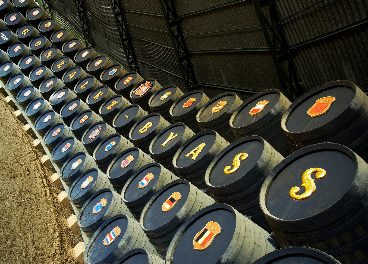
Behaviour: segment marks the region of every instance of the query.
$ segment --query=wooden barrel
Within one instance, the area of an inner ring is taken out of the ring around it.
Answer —
[[[59,49],[61,50],[64,44],[68,41],[74,38],[74,36],[70,34],[67,30],[63,29],[58,29],[51,34],[50,39],[54,46]]]
[[[74,39],[67,40],[62,46],[62,49],[61,49],[64,54],[70,58],[73,59],[77,52],[78,52],[86,47],[83,42],[76,38],[72,38]]]
[[[123,137],[119,134],[116,133],[109,136],[99,143],[96,147],[93,153],[93,156],[97,163],[100,169],[101,169],[105,174],[109,165],[116,156],[123,151],[128,148],[133,147],[133,145],[130,141]]]
[[[0,51],[0,65],[1,65],[7,62],[11,62],[9,55],[5,52],[1,50]]]
[[[78,140],[82,140],[83,135],[89,127],[97,123],[98,122],[102,121],[102,118],[97,114],[91,110],[85,110],[78,114],[72,121],[70,127],[73,133]]]
[[[89,61],[95,58],[100,55],[93,49],[94,48],[88,47],[83,49],[82,49],[75,54],[74,59],[75,63],[79,66],[85,69],[86,68]]]
[[[38,98],[28,104],[25,111],[27,116],[33,124],[34,122],[35,124],[36,119],[40,116],[49,111],[53,109],[52,108],[48,101],[47,101],[42,98]]]
[[[113,121],[117,113],[121,110],[131,105],[129,101],[125,98],[120,95],[117,95],[110,98],[100,106],[99,112],[100,116],[104,119],[104,121],[111,125],[113,124]]]
[[[174,102],[171,107],[170,110],[171,119],[175,122],[181,122],[185,124],[190,128],[196,133],[201,131],[196,120],[196,116],[198,112],[209,100],[208,96],[203,92],[199,90],[196,90],[191,92],[187,93]]]
[[[88,73],[99,79],[102,72],[110,66],[114,64],[106,57],[104,56],[97,56],[88,62],[86,69]]]
[[[32,53],[38,57],[39,57],[42,52],[46,49],[52,47],[52,43],[46,38],[43,36],[38,36],[30,41],[29,43],[29,47],[30,47]]]
[[[63,107],[61,108],[60,113],[61,117],[63,118],[64,122],[65,123],[69,126],[74,118],[76,117],[82,112],[89,109],[88,105],[82,101],[78,98],[76,98],[66,103],[65,103]]]
[[[38,30],[31,25],[23,25],[17,29],[16,34],[18,38],[23,44],[28,45],[32,39],[38,37],[40,34]]]
[[[88,100],[87,99],[87,96],[93,91],[99,87],[102,86],[102,83],[100,82],[94,77],[90,75],[82,79],[77,82],[74,88],[74,91],[79,98],[84,101]]]
[[[134,104],[132,104],[123,109],[116,114],[113,120],[113,126],[116,130],[119,133],[123,136],[127,138],[129,138],[129,133],[131,129],[136,122],[148,114],[138,105]]]
[[[42,93],[43,97],[49,100],[52,105],[51,98],[50,98],[53,93],[65,87],[64,83],[60,82],[62,81],[54,76],[44,80],[40,85],[39,87],[39,91]],[[59,112],[61,108],[57,111],[58,112]]]
[[[42,35],[50,39],[52,34],[58,30],[62,29],[62,26],[55,21],[55,20],[51,18],[48,18],[41,21],[38,26],[38,29]]]
[[[28,77],[22,74],[17,74],[10,78],[9,79],[6,83],[6,87],[9,92],[15,97],[23,88],[27,87],[32,86],[32,84]]]
[[[48,111],[38,117],[34,124],[34,126],[37,131],[39,135],[43,137],[50,128],[53,127],[58,124],[63,122],[63,121],[59,114],[58,114],[52,110]]]
[[[228,205],[222,204],[213,204],[199,211],[184,223],[175,234],[169,246],[166,258],[166,263],[230,263],[239,264],[252,263],[266,254],[275,250],[275,247],[268,241],[269,235],[267,232],[252,222]]]
[[[79,152],[85,152],[86,150],[83,145],[80,141],[73,137],[69,137],[59,142],[54,148],[51,154],[52,158],[52,159],[56,165],[57,165],[60,169],[66,161],[75,154]]]
[[[207,188],[205,181],[205,173],[207,168],[215,157],[225,148],[230,144],[224,139],[215,131],[205,131],[197,134],[192,137],[188,140],[178,149],[173,158],[173,165],[179,177],[188,180],[202,190]]]
[[[66,183],[69,188],[79,176],[89,170],[98,166],[92,156],[89,155],[85,152],[77,152],[66,160],[60,170],[61,172],[61,179]]]
[[[7,13],[8,13],[12,11],[15,11],[15,7],[10,0],[3,0],[3,4],[0,7],[0,15],[2,19]]]
[[[200,210],[216,202],[209,196],[187,181],[179,179],[172,182],[162,187],[149,201],[143,209],[140,219],[140,223],[143,230],[146,234],[150,241],[155,247],[158,253],[163,257],[165,257],[167,249],[174,235],[181,225],[187,221],[190,217]]]
[[[132,89],[135,87],[144,80],[138,73],[134,72],[131,72],[122,77],[116,82],[114,87],[117,94],[119,94],[131,101],[130,94]]]
[[[104,86],[101,86],[92,91],[91,92],[87,97],[86,101],[90,108],[97,113],[99,112],[99,109],[103,103],[107,101],[110,98],[116,95],[116,93],[111,89],[106,86],[102,85]]]
[[[148,102],[150,98],[154,93],[162,88],[162,87],[156,80],[152,79],[147,79],[149,80],[143,81],[137,85],[131,90],[130,95],[131,101],[135,104],[139,104],[145,111],[150,112],[150,108],[149,107]]]
[[[87,77],[88,75],[81,67],[77,66],[67,70],[64,74],[61,80],[62,80],[69,89],[74,89],[74,86],[81,80]]]
[[[18,64],[21,58],[32,53],[29,47],[20,42],[18,42],[9,46],[7,52],[10,58],[13,63]]]
[[[361,89],[351,82],[345,81],[337,81],[328,83],[309,92],[298,98],[289,108],[284,115],[281,121],[281,125],[293,151],[309,145],[324,142],[331,142],[341,144],[350,148],[367,161],[368,159],[368,153],[366,149],[368,146],[368,109],[365,103],[367,97]]]
[[[4,51],[8,51],[6,50],[13,44],[19,41],[16,35],[11,31],[7,29],[3,29],[5,30],[1,30],[0,33],[2,37],[0,39],[0,49]]]
[[[61,79],[66,71],[75,67],[75,63],[68,57],[66,56],[64,56],[60,58],[56,60],[55,60],[51,67],[51,69],[55,76]]]
[[[263,264],[280,263],[291,264],[295,263],[302,264],[340,264],[340,262],[335,259],[331,256],[321,251],[315,249],[304,247],[290,247],[276,250],[257,260],[254,264]]]
[[[24,109],[25,109],[30,102],[38,98],[42,98],[42,96],[38,89],[36,89],[32,86],[26,86],[28,87],[24,87],[22,90],[21,89],[17,95],[16,99],[21,107]]]
[[[127,252],[113,263],[114,264],[164,264],[165,262],[164,260],[157,256],[151,253],[144,249],[140,248],[136,248]]]
[[[32,54],[31,54],[24,57],[19,61],[18,65],[20,69],[24,75],[28,76],[29,74],[33,69],[38,67],[41,66],[41,60],[34,55]]]
[[[247,136],[256,135],[260,136],[273,146],[280,153],[285,156],[292,154],[288,143],[280,125],[282,116],[291,104],[291,103],[279,90],[266,90],[253,96],[243,103],[233,114],[230,120],[230,126],[236,138],[239,139]]]
[[[55,47],[52,46],[52,47],[46,49],[41,52],[40,57],[42,64],[50,68],[52,68],[53,63],[57,60],[63,57],[64,55],[60,50]]]
[[[53,76],[54,76],[51,70],[42,65],[32,70],[29,75],[29,79],[30,79],[34,87],[39,87],[43,81]]]
[[[124,203],[118,193],[110,189],[105,188],[98,191],[89,198],[84,204],[79,213],[77,218],[78,224],[88,237],[91,238],[95,231],[110,218],[116,215],[120,214],[124,214],[130,217],[133,217],[129,210]]]
[[[59,123],[53,127],[49,129],[49,130],[45,135],[43,139],[43,142],[50,152],[62,141],[68,138],[73,136],[73,134],[70,128],[63,123]]]
[[[7,26],[7,28],[14,32],[20,27],[27,24],[27,20],[26,19],[20,12],[16,11],[11,11],[5,15],[4,20]]]
[[[5,83],[12,77],[16,75],[22,74],[22,73],[18,66],[11,62],[6,62],[1,65],[0,66],[0,80],[4,83]]]
[[[76,208],[80,210],[87,200],[93,195],[99,191],[105,188],[113,189],[113,188],[110,182],[105,174],[96,168],[93,168],[86,171],[78,177],[70,187],[69,189],[68,196],[69,200],[76,206]]]
[[[148,155],[139,149],[140,148],[133,147],[124,150],[115,157],[111,162],[107,170],[107,174],[111,183],[114,187],[117,192],[121,193],[122,190],[128,179],[140,169],[144,166],[150,163],[154,163],[154,160]]]
[[[93,153],[98,144],[109,136],[117,132],[115,130],[114,128],[102,121],[99,122],[90,126],[83,135],[82,137],[82,141],[86,148],[89,154],[93,156]]]
[[[73,100],[77,99],[77,98],[74,92],[69,89],[65,87],[62,87],[62,88],[55,91],[50,97],[49,101],[55,112],[61,113],[60,112],[61,110],[65,104]]]
[[[130,130],[129,137],[133,144],[137,147],[143,150],[144,152],[149,153],[149,144],[154,137],[159,133],[166,127],[171,124],[158,114],[154,113],[145,116],[136,122]]]
[[[101,82],[110,87],[113,87],[118,80],[122,77],[126,75],[129,72],[121,65],[117,64],[109,67],[102,72],[99,79],[101,80]]]
[[[158,113],[163,117],[170,122],[172,122],[171,116],[169,111],[171,106],[176,100],[182,96],[183,96],[183,93],[177,86],[173,85],[172,86],[166,87],[161,89],[153,94],[149,100],[148,104],[152,112]]]
[[[30,24],[35,27],[39,27],[38,26],[41,21],[50,17],[48,13],[42,8],[38,6],[36,6],[31,8],[27,11],[25,16],[29,24]]]
[[[95,264],[112,263],[118,259],[121,256],[127,252],[138,247],[143,248],[150,252],[156,254],[154,247],[149,242],[143,231],[141,229],[138,222],[131,218],[125,215],[120,214],[111,218],[101,225],[93,235],[89,241],[84,252],[84,259],[85,263]],[[106,246],[109,242],[110,244]]]
[[[154,194],[158,192],[162,187],[171,182],[178,179],[176,176],[161,165],[157,163],[151,163],[142,167],[134,174],[130,177],[124,186],[121,195],[125,203],[133,214],[136,219],[139,220],[142,211],[144,207]]]
[[[154,160],[161,164],[165,167],[171,171],[175,172],[172,161],[172,158],[178,149],[190,138],[194,136],[194,132],[188,127],[183,123],[175,123],[164,129],[153,138],[150,144],[149,148],[149,152]]]
[[[13,0],[13,3],[17,10],[23,14],[25,16],[26,16],[28,9],[33,7],[37,7],[39,5],[33,0]]]
[[[295,152],[286,158],[270,172],[262,187],[260,195],[260,204],[264,214],[281,246],[309,246],[323,251],[344,263],[356,263],[357,257],[360,263],[368,261],[368,235],[362,230],[367,230],[368,209],[367,176],[368,164],[350,149],[342,145],[331,143],[322,143],[306,147]]]

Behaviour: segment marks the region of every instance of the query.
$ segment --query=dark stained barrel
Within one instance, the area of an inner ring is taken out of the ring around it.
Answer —
[[[102,121],[102,118],[94,112],[90,110],[85,110],[78,114],[72,121],[70,127],[75,136],[78,140],[82,140],[83,135],[90,126],[100,121]]]
[[[134,147],[133,148],[129,148],[123,151],[116,156],[111,162],[107,170],[107,174],[111,183],[114,187],[117,192],[121,193],[124,186],[130,177],[134,174],[141,168],[146,165],[150,163],[154,163],[154,160],[148,155],[138,148]]]
[[[3,0],[3,4],[0,7],[0,15],[2,19],[7,13],[8,13],[12,11],[15,11],[15,7],[10,0]]]
[[[1,30],[0,33],[1,37],[0,38],[0,49],[3,49],[1,50],[6,51],[9,47],[10,46],[15,43],[20,41],[19,40],[18,37],[11,31],[7,29],[3,29],[5,30]]]
[[[60,113],[61,116],[66,124],[69,126],[74,118],[76,117],[82,112],[89,109],[88,105],[82,101],[78,98],[77,98],[65,103],[63,107],[61,108]]]
[[[6,25],[5,21],[1,20],[0,23],[0,30],[4,30],[7,29],[7,25]]]
[[[230,144],[215,131],[205,131],[197,134],[192,137],[188,140],[178,149],[173,158],[173,165],[176,171],[178,176],[187,180],[201,189],[206,189],[207,187],[205,180],[205,173],[207,168],[215,157],[225,148]]]
[[[110,66],[114,64],[106,57],[104,56],[98,56],[89,61],[86,67],[86,71],[90,74],[99,79],[102,72],[108,68]]]
[[[52,110],[46,112],[40,116],[38,118],[35,122],[34,126],[37,131],[39,135],[43,137],[50,128],[53,127],[58,124],[63,122],[63,121],[59,114],[58,114]]]
[[[7,50],[7,52],[10,58],[13,63],[18,64],[18,63],[22,57],[27,55],[31,54],[31,51],[29,47],[20,42],[18,42],[9,46],[9,47]]]
[[[11,62],[9,55],[5,52],[1,50],[0,51],[0,65],[1,65],[7,62]]]
[[[292,149],[296,150],[309,145],[324,142],[331,142],[341,144],[350,148],[364,159],[368,161],[368,153],[366,150],[368,146],[368,109],[365,102],[368,98],[361,89],[351,82],[345,81],[334,81],[321,86],[305,94],[297,99],[288,109],[282,118],[281,125]]]
[[[75,100],[78,98],[77,97],[74,92],[69,89],[66,87],[61,87],[63,88],[57,90],[50,96],[49,101],[51,105],[55,111],[56,112],[60,113],[61,110],[65,104],[73,100]],[[48,80],[48,84],[49,83],[53,80]]]
[[[228,205],[222,204],[213,204],[199,211],[184,223],[175,234],[169,246],[166,258],[166,263],[217,263],[250,264],[266,254],[275,250],[275,247],[268,241],[269,235],[267,232],[252,222]]]
[[[119,194],[114,191],[110,189],[105,188],[98,191],[89,198],[85,203],[79,212],[77,221],[79,226],[86,234],[90,238],[97,229],[106,221],[110,218],[116,215],[120,214],[124,214],[130,217],[133,217],[129,210],[124,203],[121,198]]]
[[[366,162],[351,150],[344,146],[332,143],[320,143],[303,148],[291,154],[272,170],[263,184],[260,196],[260,204],[264,214],[281,246],[308,246],[322,250],[343,263],[363,263],[368,261],[368,236],[366,231],[368,227],[368,207],[367,176],[368,166]]]
[[[45,145],[48,149],[51,152],[59,143],[65,139],[73,136],[73,134],[70,128],[63,123],[59,123],[53,127],[49,129],[49,130],[45,135],[43,139]]]
[[[37,6],[29,9],[28,10],[26,13],[25,17],[27,18],[28,23],[35,27],[38,27],[39,23],[43,20],[49,18],[49,16],[47,12],[42,8],[38,6]]]
[[[86,101],[90,108],[97,113],[99,112],[99,109],[103,103],[107,101],[110,98],[116,95],[116,93],[111,89],[106,86],[103,85],[90,92],[90,93],[87,97]]]
[[[75,154],[79,152],[83,152],[86,150],[85,149],[82,143],[75,138],[73,137],[69,137],[65,139],[64,139],[57,144],[54,148],[51,154],[52,158],[52,159],[56,165],[60,168],[62,167],[65,161],[66,161]]]
[[[142,118],[134,124],[129,133],[129,137],[134,145],[142,149],[144,152],[149,153],[149,145],[151,141],[157,134],[170,125],[171,124],[157,113],[152,113]]]
[[[61,172],[61,179],[70,187],[79,176],[83,174],[87,171],[93,168],[95,168],[98,166],[92,156],[89,155],[85,152],[77,152],[65,161],[63,165],[60,170]]]
[[[149,80],[143,81],[137,85],[131,90],[130,95],[131,101],[135,104],[137,104],[141,106],[141,108],[148,112],[150,112],[150,108],[148,103],[151,96],[156,92],[162,88],[162,87],[156,80],[152,79],[147,79]]]
[[[259,194],[263,183],[269,172],[284,159],[277,151],[261,137],[255,136],[250,136],[239,140],[231,144],[218,154],[208,167],[206,172],[205,179],[206,183],[214,198],[217,202],[231,205],[241,213],[248,216],[254,216],[261,215],[262,211],[259,205]],[[263,221],[258,221],[257,224],[267,230],[271,230],[263,217]]]
[[[172,122],[171,116],[169,111],[171,106],[176,100],[182,96],[183,96],[183,93],[177,86],[173,85],[172,86],[166,87],[161,89],[152,95],[148,103],[151,110],[151,112],[159,113],[160,115],[170,122]]]
[[[67,56],[72,59],[74,59],[75,54],[86,47],[83,42],[78,39],[74,38],[65,42],[62,46],[62,52]]]
[[[291,103],[279,90],[266,90],[253,96],[243,103],[233,114],[230,120],[230,126],[234,134],[237,139],[252,135],[257,135],[262,137],[284,156],[291,154],[291,151],[288,143],[280,125],[282,116],[290,105]]]
[[[26,19],[20,12],[16,11],[11,11],[5,15],[4,20],[7,26],[7,28],[14,32],[16,32],[18,28],[22,26],[27,24],[27,20]]]
[[[59,79],[54,76],[47,79],[46,79],[40,84],[39,89],[42,94],[44,98],[49,99],[49,100],[52,105],[50,97],[53,93],[65,87],[64,83],[61,82],[60,79]],[[62,105],[61,104],[59,111],[56,112],[59,112],[60,110]]]
[[[42,52],[46,49],[51,47],[52,45],[52,44],[48,39],[43,36],[38,36],[30,41],[29,43],[29,47],[30,47],[32,53],[38,57],[39,57]]]
[[[31,122],[35,123],[36,119],[40,116],[49,111],[53,109],[52,108],[48,101],[47,101],[42,98],[38,98],[28,104],[25,111],[26,114],[31,121]]]
[[[125,215],[120,214],[111,218],[101,225],[93,235],[89,241],[84,252],[84,262],[92,264],[112,263],[115,261],[121,256],[127,252],[138,247],[143,248],[150,252],[156,254],[153,246],[149,242],[143,231],[141,229],[138,222],[131,218]]]
[[[66,56],[64,56],[60,58],[56,60],[55,60],[51,67],[52,72],[53,70],[54,75],[60,79],[61,79],[66,71],[75,67],[75,63],[68,57]]]
[[[24,25],[17,29],[16,36],[17,34],[18,38],[23,44],[28,45],[31,40],[36,37],[40,35],[39,31],[31,25]]]
[[[153,138],[151,142],[149,147],[149,151],[153,159],[157,162],[161,164],[171,171],[175,172],[172,161],[172,158],[178,149],[190,138],[195,135],[193,131],[183,123],[175,123],[164,129]]]
[[[214,130],[218,133],[229,142],[235,141],[235,137],[231,130],[229,123],[231,116],[234,112],[243,102],[235,93],[230,92],[219,95],[213,98],[204,106],[200,110],[197,114],[196,119],[198,124],[202,131],[207,130]]]
[[[98,56],[99,56],[97,52],[92,48],[91,47],[87,47],[87,48],[82,49],[75,54],[74,59],[75,63],[79,66],[85,69],[89,61],[93,59]]]
[[[183,223],[189,219],[193,215],[200,210],[216,202],[209,196],[187,181],[179,179],[168,184],[161,188],[150,200],[143,209],[140,219],[140,223],[143,230],[146,234],[150,241],[155,247],[158,253],[163,257],[165,257],[167,249],[175,233]]]
[[[136,219],[139,220],[142,211],[144,207],[154,194],[158,192],[162,187],[171,182],[178,179],[176,176],[161,165],[157,163],[150,163],[140,168],[136,173],[132,175],[126,183],[122,191],[121,195],[125,203],[133,214]]]
[[[96,168],[93,168],[86,171],[78,177],[70,187],[69,189],[68,196],[69,200],[78,208],[76,209],[81,209],[84,204],[92,195],[96,193],[100,190],[106,188],[112,189],[112,186],[106,175]]]
[[[33,7],[37,7],[39,5],[37,4],[36,4],[34,0],[13,0],[13,3],[17,10],[23,14],[25,17],[28,10],[29,9]]]
[[[109,67],[101,73],[100,78],[101,82],[110,87],[113,87],[118,80],[122,77],[128,73],[128,71],[121,65],[117,64]]]
[[[171,119],[175,122],[181,122],[185,124],[190,128],[196,133],[201,131],[196,120],[196,116],[198,112],[209,100],[208,96],[203,92],[199,90],[196,90],[185,94],[172,104],[170,111]]]
[[[11,62],[6,62],[1,65],[0,66],[0,80],[4,83],[5,83],[12,77],[16,75],[22,74],[22,73],[18,66]]]
[[[133,144],[127,139],[116,133],[117,134],[113,134],[106,138],[97,145],[94,151],[93,156],[97,163],[100,169],[105,173],[106,173],[108,167],[111,162],[117,155],[123,151],[128,148],[133,147]]]
[[[28,77],[22,74],[17,74],[9,79],[6,83],[6,86],[9,92],[15,97],[23,88],[27,87],[32,86],[32,84]]]
[[[104,119],[104,121],[111,125],[113,124],[113,121],[117,113],[121,110],[131,105],[129,101],[125,98],[120,95],[116,95],[108,99],[105,103],[100,106],[99,112],[100,116]]]
[[[48,18],[41,21],[38,26],[38,29],[42,35],[50,39],[51,35],[56,31],[62,29],[61,25],[57,23],[54,19],[50,18]]]
[[[270,263],[279,264],[283,263],[286,264],[292,264],[296,263],[301,264],[340,264],[340,262],[335,259],[331,256],[323,252],[316,249],[304,247],[289,247],[274,251],[259,259],[253,264],[272,264]]]
[[[63,57],[64,55],[60,50],[55,47],[51,46],[53,47],[47,48],[41,52],[40,57],[41,60],[44,65],[50,68],[52,68],[53,63],[57,60]]]
[[[38,67],[41,66],[41,60],[34,55],[32,54],[31,54],[24,57],[19,61],[18,65],[24,75],[28,76],[29,74],[33,69]]]
[[[77,66],[66,71],[61,79],[69,89],[74,89],[74,86],[81,80],[87,77],[88,75],[81,67]]]
[[[30,73],[29,75],[29,79],[30,79],[34,87],[39,87],[43,81],[53,76],[54,76],[51,70],[42,65],[38,67],[33,69]]]
[[[133,104],[129,106],[128,106],[117,113],[113,121],[113,126],[116,130],[119,133],[123,136],[127,138],[129,138],[129,133],[131,129],[136,122],[148,114],[144,111],[139,105]]]
[[[165,262],[164,260],[157,256],[151,253],[144,249],[140,248],[136,248],[127,252],[116,261],[112,264],[164,264]]]
[[[135,87],[144,80],[138,73],[134,72],[130,72],[121,78],[115,83],[115,87],[114,87],[117,94],[119,94],[131,101],[130,94],[132,89]]]
[[[19,92],[17,95],[16,99],[21,107],[24,109],[25,109],[30,102],[38,98],[42,98],[42,96],[38,89],[36,89],[32,86],[27,86],[29,87],[25,87],[21,90]]]
[[[74,88],[74,91],[79,98],[84,101],[86,101],[88,95],[93,91],[99,87],[102,86],[102,83],[98,81],[95,77],[91,76],[88,76],[84,78],[79,80],[76,84]]]
[[[59,49],[61,50],[66,42],[74,38],[67,30],[63,29],[58,29],[51,34],[50,39],[54,46]]]
[[[83,135],[82,137],[82,141],[90,155],[93,156],[93,153],[98,144],[109,136],[117,132],[115,130],[114,128],[102,121],[99,122],[90,126]]]

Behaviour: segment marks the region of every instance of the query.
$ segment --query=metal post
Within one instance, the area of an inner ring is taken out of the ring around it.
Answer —
[[[90,46],[94,46],[94,41],[91,32],[90,24],[89,23],[86,12],[86,8],[85,8],[83,0],[75,0],[75,5],[76,3],[77,10],[83,33],[84,38],[86,45]]]

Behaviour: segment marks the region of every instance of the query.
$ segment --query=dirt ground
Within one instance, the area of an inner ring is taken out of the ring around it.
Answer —
[[[31,143],[34,140],[21,129],[21,123],[12,115],[13,109],[4,102],[4,97],[0,94],[0,263],[35,263],[39,264],[48,263],[77,263],[72,259],[71,250],[78,242],[82,241],[81,237],[72,233],[66,226],[66,219],[72,214],[71,210],[62,207],[58,202],[57,195],[62,191],[49,182],[49,177],[53,173],[41,164],[40,159],[43,154],[34,149]]]

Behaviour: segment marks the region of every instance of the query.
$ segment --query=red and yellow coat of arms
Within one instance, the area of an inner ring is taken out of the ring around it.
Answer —
[[[324,114],[330,109],[331,105],[336,99],[337,98],[330,96],[326,96],[328,97],[323,97],[318,99],[314,105],[307,111],[307,114],[312,117],[316,117]]]
[[[193,240],[193,245],[195,250],[204,250],[208,248],[211,244],[216,236],[220,234],[221,232],[221,228],[219,224],[215,222],[211,221],[206,224],[206,225],[201,231],[197,233]]]

